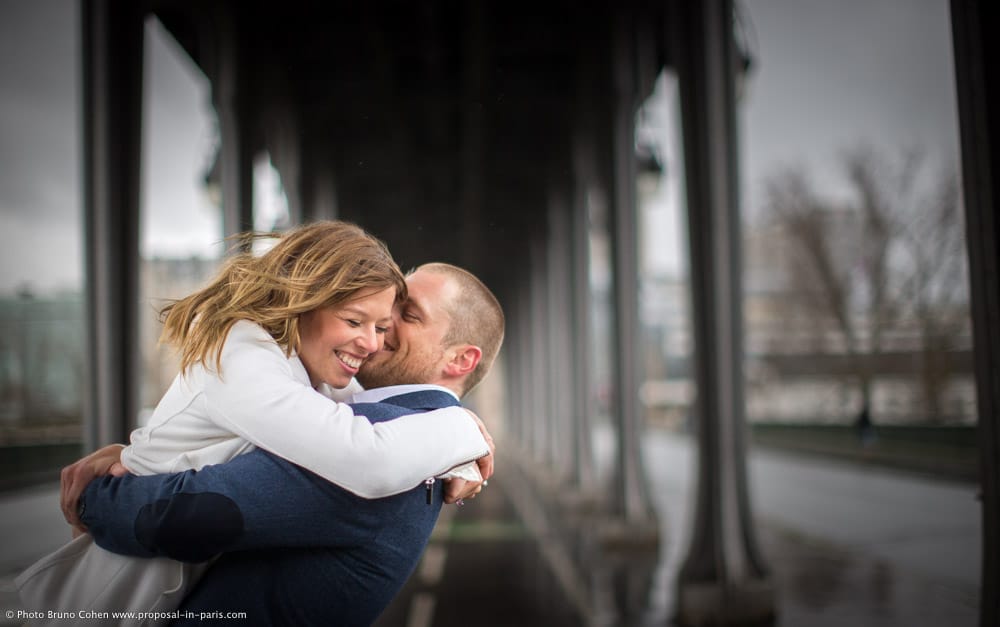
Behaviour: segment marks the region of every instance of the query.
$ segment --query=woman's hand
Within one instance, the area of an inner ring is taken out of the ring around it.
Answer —
[[[475,461],[478,467],[481,475],[484,481],[488,480],[494,472],[495,442],[483,422],[475,413],[470,410],[466,409],[476,422],[489,448],[489,453]]]
[[[487,480],[494,474],[495,442],[482,420],[471,410],[466,409],[476,422],[489,448],[489,453],[476,460],[477,467],[482,480],[478,481],[456,478],[448,479],[445,484],[444,502],[448,504],[456,503],[461,504],[464,499],[473,498],[482,490]]]
[[[70,465],[63,468],[61,474],[60,506],[66,520],[74,529],[73,534],[74,538],[87,530],[79,520],[78,508],[79,498],[85,488],[94,478],[110,474],[114,476],[121,476],[129,472],[120,462],[123,445],[113,444],[104,447]]]
[[[463,479],[453,478],[445,481],[444,502],[447,504],[461,503],[464,499],[473,498],[482,491],[484,482],[474,482]]]

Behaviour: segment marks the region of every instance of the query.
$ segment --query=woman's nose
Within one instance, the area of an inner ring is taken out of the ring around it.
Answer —
[[[376,352],[380,349],[383,336],[377,332],[374,326],[365,329],[360,339],[360,344],[368,353],[372,353]]]

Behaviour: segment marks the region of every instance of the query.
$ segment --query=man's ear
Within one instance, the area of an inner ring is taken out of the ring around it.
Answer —
[[[459,345],[451,349],[452,355],[445,367],[446,374],[455,377],[462,377],[467,375],[473,371],[479,363],[482,357],[482,351],[479,347],[472,345]]]

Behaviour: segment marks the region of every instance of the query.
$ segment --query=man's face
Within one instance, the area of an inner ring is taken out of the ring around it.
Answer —
[[[450,316],[444,306],[454,298],[457,287],[445,275],[419,270],[407,277],[408,299],[394,311],[392,325],[386,335],[383,349],[369,357],[361,366],[357,376],[359,382],[367,389],[392,385],[423,383],[438,383],[446,361],[446,347],[442,344],[450,326]]]

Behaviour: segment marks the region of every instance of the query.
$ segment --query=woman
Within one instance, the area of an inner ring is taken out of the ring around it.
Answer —
[[[326,220],[290,230],[264,255],[239,254],[229,260],[211,285],[165,308],[163,340],[180,348],[181,370],[146,425],[135,431],[120,457],[124,467],[138,474],[169,473],[223,462],[258,446],[290,460],[359,495],[370,498],[402,492],[429,478],[491,452],[478,423],[464,408],[449,408],[373,425],[327,397],[331,389],[348,387],[364,358],[380,349],[394,303],[406,297],[405,279],[383,244],[354,225]],[[170,560],[140,560],[106,553],[83,536],[26,570],[17,583],[28,608],[171,610],[202,569],[186,570]],[[167,598],[142,598],[143,590],[171,590],[177,593]],[[75,504],[63,501],[68,520],[76,521]]]

